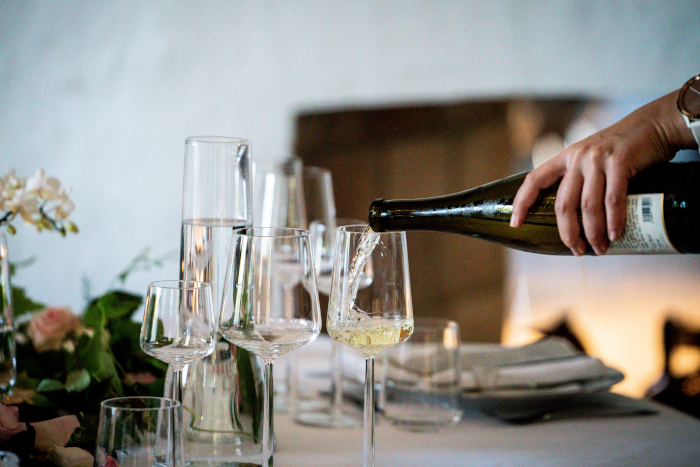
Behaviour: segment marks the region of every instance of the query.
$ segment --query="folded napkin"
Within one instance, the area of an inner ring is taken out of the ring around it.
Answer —
[[[474,344],[462,346],[460,353],[462,366],[461,383],[464,389],[476,391],[493,390],[548,388],[600,379],[606,375],[606,366],[598,359],[577,351],[565,338],[549,337],[531,344],[519,347],[506,347],[495,344]]]

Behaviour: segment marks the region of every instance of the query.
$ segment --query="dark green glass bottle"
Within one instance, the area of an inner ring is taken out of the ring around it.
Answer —
[[[374,231],[424,230],[457,233],[495,242],[511,248],[536,253],[556,255],[572,255],[571,251],[562,242],[559,235],[554,207],[558,184],[542,192],[521,227],[512,229],[509,225],[513,200],[526,175],[522,173],[455,194],[423,199],[393,200],[376,199],[369,208],[369,224]],[[700,162],[661,163],[637,174],[629,183],[627,222],[623,238],[611,244],[608,254],[651,254],[700,253]]]

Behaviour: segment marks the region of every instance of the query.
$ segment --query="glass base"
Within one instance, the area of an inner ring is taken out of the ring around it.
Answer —
[[[185,461],[185,466],[190,467],[261,467],[260,459],[259,458],[254,461],[190,461]]]
[[[347,414],[332,414],[328,412],[304,412],[302,413],[298,413],[295,417],[295,422],[305,425],[321,427],[338,428],[358,428],[362,425],[358,419]]]
[[[226,466],[231,467],[255,464],[260,464],[260,458],[262,450],[261,444],[254,442],[252,436],[240,433],[207,431],[190,429],[185,433],[184,444],[185,464],[189,466]]]

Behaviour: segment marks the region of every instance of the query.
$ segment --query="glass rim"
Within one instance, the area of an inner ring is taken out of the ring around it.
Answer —
[[[429,330],[442,330],[446,328],[452,328],[459,329],[459,324],[455,321],[451,319],[443,317],[435,316],[413,316],[414,324],[414,331],[418,326],[422,329]]]
[[[308,230],[295,228],[281,227],[244,227],[233,230],[233,235],[260,238],[299,238],[310,237],[310,233]],[[262,231],[274,231],[280,233],[274,234],[263,234]],[[255,231],[261,231],[258,233]]]
[[[337,227],[337,231],[341,232],[347,235],[360,235],[364,234],[364,232],[368,225],[367,223],[363,224],[356,224],[341,226]],[[406,231],[390,231],[376,232],[372,230],[370,233],[376,235],[384,237],[396,235],[401,236],[405,236]]]
[[[112,409],[126,409],[136,411],[149,411],[176,408],[180,407],[180,402],[174,399],[161,397],[149,396],[125,396],[123,397],[117,397],[104,400],[100,404],[102,407]],[[129,405],[129,403],[137,400],[140,401],[153,403],[153,407],[136,407]],[[161,404],[160,407],[154,403],[157,402]]]
[[[198,143],[205,144],[245,144],[250,145],[250,140],[244,138],[220,136],[211,135],[207,136],[196,136],[186,137],[185,144],[194,144]]]
[[[202,281],[182,280],[162,280],[158,281],[154,281],[149,283],[148,287],[150,288],[155,287],[163,289],[183,289],[190,290],[211,288],[211,284],[207,282]]]
[[[369,224],[365,222],[360,219],[354,218],[336,217],[332,219],[337,228],[351,226],[358,226],[363,225],[365,229]],[[310,225],[312,224],[317,225],[328,225],[327,221],[323,219],[315,219],[308,224]]]
[[[325,175],[330,176],[332,175],[330,170],[322,167],[314,166],[303,166],[303,172],[315,173],[319,173]]]

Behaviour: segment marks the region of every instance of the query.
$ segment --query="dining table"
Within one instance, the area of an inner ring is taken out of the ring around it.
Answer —
[[[377,467],[471,466],[476,467],[564,466],[614,466],[618,467],[669,466],[700,466],[700,420],[653,400],[633,398],[607,390],[579,397],[539,418],[511,420],[492,415],[465,400],[461,419],[457,424],[430,431],[410,431],[394,426],[378,411],[376,416],[375,457]],[[335,466],[359,466],[362,462],[362,428],[330,428],[304,425],[296,422],[293,413],[280,411],[274,414],[275,450],[275,465],[292,467]],[[305,363],[318,367],[319,357],[327,351],[328,342],[321,339],[316,344],[297,351],[296,362],[302,369]],[[361,419],[359,404],[356,415]]]

